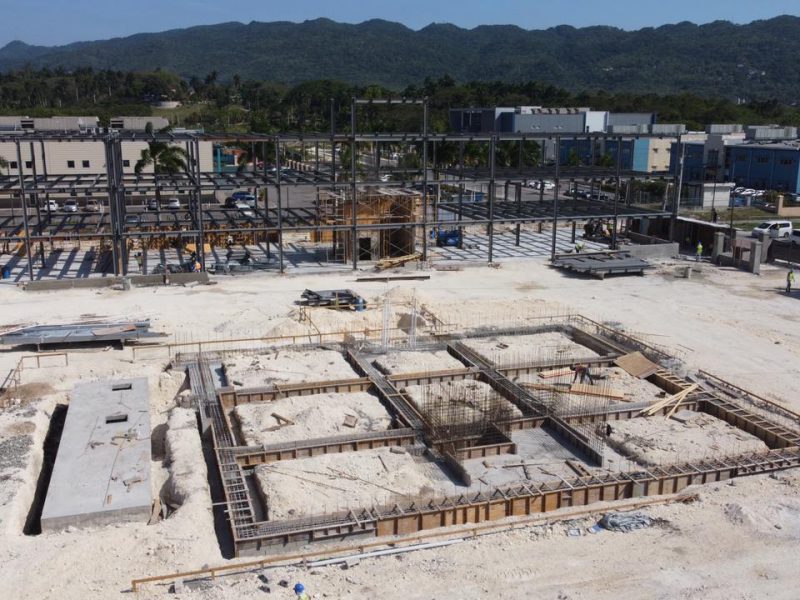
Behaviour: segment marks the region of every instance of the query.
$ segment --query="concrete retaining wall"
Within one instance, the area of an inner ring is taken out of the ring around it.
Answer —
[[[53,291],[77,288],[105,288],[123,284],[123,277],[110,277],[82,278],[34,281],[25,284],[25,291]],[[190,283],[208,284],[210,276],[205,272],[198,273],[183,273],[169,274],[170,285],[184,285]],[[164,275],[137,275],[129,277],[132,286],[150,286],[163,285]]]
[[[635,257],[644,259],[651,258],[671,258],[679,255],[679,244],[676,242],[667,242],[665,243],[643,245],[625,245],[619,249],[629,253]]]

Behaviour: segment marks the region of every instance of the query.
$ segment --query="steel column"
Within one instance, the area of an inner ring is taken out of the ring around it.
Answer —
[[[17,166],[20,188],[20,193],[22,204],[24,228],[26,237],[25,242],[28,264],[29,281],[33,281],[33,265],[30,244],[30,233],[27,214],[27,210],[25,194],[25,188],[21,150],[19,140],[16,142]]]
[[[282,239],[283,229],[282,217],[281,174],[280,143],[280,137],[275,142],[275,162],[277,177],[276,185],[277,199],[277,215],[278,237],[278,245],[279,267],[280,272],[284,274],[284,263]]]
[[[553,209],[552,237],[551,260],[555,259],[556,252],[557,238],[558,208],[560,181],[559,175],[560,161],[560,151],[561,139],[559,135],[556,135],[555,140],[555,183]],[[543,198],[544,186],[542,183],[540,192]]]

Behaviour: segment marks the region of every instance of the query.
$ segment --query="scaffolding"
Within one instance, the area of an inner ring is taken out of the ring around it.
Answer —
[[[369,187],[356,191],[354,207],[352,191],[348,190],[334,192],[327,190],[320,191],[317,203],[317,217],[320,224],[331,228],[312,232],[311,241],[330,243],[335,262],[352,262],[354,249],[358,252],[357,260],[368,261],[411,255],[416,250],[416,228],[414,224],[421,220],[422,197],[420,192],[403,188]],[[360,225],[354,242],[352,227],[354,222]]]

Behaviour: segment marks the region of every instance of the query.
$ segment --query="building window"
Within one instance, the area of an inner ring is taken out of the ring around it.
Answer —
[[[736,161],[739,162],[745,162],[747,159],[746,155],[742,154],[740,154],[736,156]]]
[[[25,168],[31,169],[32,167],[32,161],[25,161]]]
[[[74,169],[75,167],[75,161],[73,160],[68,160],[67,163],[67,168]]]
[[[90,166],[90,161],[86,160],[83,160],[82,163],[82,167],[85,168],[89,168]]]
[[[780,162],[781,165],[790,165],[794,164],[794,160],[792,159],[781,159]]]
[[[759,164],[765,164],[769,163],[769,157],[761,156],[759,158],[758,156],[756,162]]]
[[[126,167],[130,167],[130,160],[123,160],[123,167],[128,168]]]
[[[16,161],[10,161],[9,163],[9,167],[12,169],[17,169],[18,165]]]

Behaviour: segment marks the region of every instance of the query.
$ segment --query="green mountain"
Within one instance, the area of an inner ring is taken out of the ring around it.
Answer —
[[[292,84],[310,80],[333,79],[359,85],[378,84],[397,89],[447,74],[459,81],[476,80],[517,82],[537,80],[575,91],[598,89],[616,92],[672,94],[685,92],[734,98],[776,98],[792,104],[800,95],[800,71],[793,62],[800,53],[800,17],[784,16],[743,25],[720,21],[700,26],[686,22],[630,32],[611,27],[574,28],[567,26],[528,31],[515,26],[482,26],[469,30],[446,24],[432,24],[416,32],[398,23],[374,20],[355,25],[320,19],[298,23],[280,22],[243,24],[234,22],[53,47],[30,46],[16,40],[0,50],[0,72],[29,66],[126,70],[170,70],[184,77],[201,76],[216,70],[219,79],[248,78]]]

